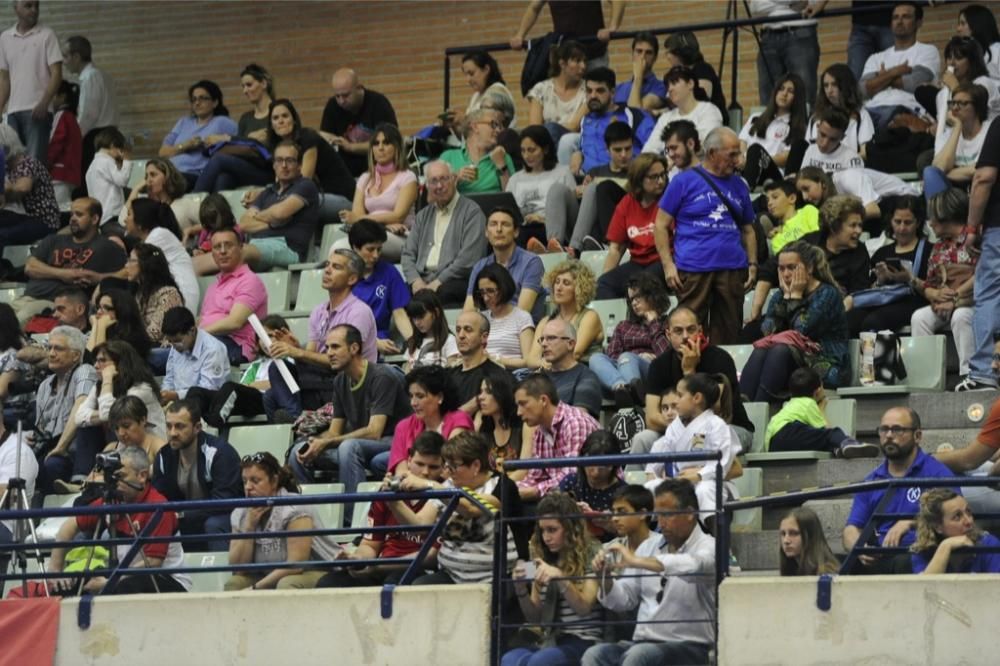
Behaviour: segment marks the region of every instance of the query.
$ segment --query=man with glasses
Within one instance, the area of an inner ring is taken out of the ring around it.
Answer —
[[[480,109],[469,114],[466,119],[465,143],[464,147],[445,150],[439,159],[449,164],[457,176],[458,191],[464,194],[473,194],[496,193],[505,191],[509,179],[515,168],[513,161],[502,146],[498,145],[499,134],[504,128],[502,114],[490,109]]]
[[[670,664],[708,664],[710,651],[714,642],[715,594],[715,539],[700,528],[698,517],[698,500],[691,482],[680,479],[666,479],[654,490],[654,507],[662,538],[647,539],[633,552],[625,543],[616,542],[594,557],[593,570],[599,581],[598,600],[605,608],[616,612],[637,611],[635,629],[631,640],[596,645],[588,649],[581,662],[583,666],[604,666]],[[618,554],[618,563],[611,564],[606,555],[613,551]]]
[[[548,367],[547,373],[555,385],[561,402],[583,409],[596,418],[600,415],[602,400],[602,390],[598,377],[587,365],[579,363],[574,353],[577,337],[577,331],[571,323],[558,318],[554,318],[547,322],[540,337],[541,355]]]
[[[884,462],[865,477],[864,481],[882,480],[896,478],[950,478],[955,476],[947,466],[921,450],[922,431],[919,415],[910,407],[894,407],[885,412],[878,428],[880,447],[885,458]],[[915,541],[915,519],[920,510],[921,487],[899,487],[892,490],[875,490],[856,493],[842,536],[844,548],[849,551],[856,545],[862,533],[886,492],[892,492],[891,500],[879,512],[910,515],[914,519],[892,520],[880,519],[876,527],[872,542],[865,544],[889,547],[908,546]],[[886,565],[891,558],[880,559],[862,554],[860,561],[861,568],[870,573],[887,572]]]
[[[274,150],[273,163],[276,181],[264,189],[250,205],[240,219],[240,228],[250,239],[244,253],[244,258],[258,272],[265,272],[273,268],[286,268],[291,264],[306,260],[319,216],[320,195],[315,183],[310,179],[302,176],[301,165],[301,147],[290,140],[283,140]]]
[[[239,455],[230,443],[202,431],[202,411],[196,401],[182,398],[171,403],[165,410],[168,445],[159,449],[153,465],[152,486],[169,501],[234,499],[244,496]],[[230,531],[230,517],[231,509],[218,510],[186,510],[180,515],[179,528],[181,534],[223,534]],[[186,542],[185,546],[191,550],[228,551],[228,538],[215,538],[204,542]]]
[[[403,250],[401,260],[404,277],[414,293],[423,289],[434,290],[445,307],[461,306],[464,300],[472,266],[486,254],[485,216],[479,206],[473,201],[460,195],[457,189],[456,178],[447,162],[439,160],[428,163],[425,169],[428,205],[418,213]]]

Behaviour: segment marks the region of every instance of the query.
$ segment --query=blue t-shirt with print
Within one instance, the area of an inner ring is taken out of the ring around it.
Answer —
[[[378,261],[371,275],[358,281],[352,289],[354,296],[368,305],[371,309],[375,319],[378,337],[386,340],[389,336],[393,310],[405,307],[411,300],[410,291],[398,270],[395,266],[385,261]]]
[[[699,166],[680,173],[671,180],[659,203],[659,207],[675,219],[673,258],[678,269],[686,272],[699,273],[747,268],[748,259],[742,241],[741,226],[753,224],[754,214],[748,187],[741,177],[735,174],[725,178],[714,177]],[[712,180],[731,205],[742,217],[735,221],[729,209],[701,174]]]

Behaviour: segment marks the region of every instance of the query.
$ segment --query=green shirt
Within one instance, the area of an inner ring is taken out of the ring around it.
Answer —
[[[784,426],[794,421],[816,428],[827,428],[827,423],[825,417],[818,404],[812,397],[797,397],[790,399],[774,417],[769,420],[765,435],[765,451],[769,450],[770,441]]]
[[[810,203],[799,209],[795,216],[784,223],[776,234],[770,240],[772,251],[776,256],[783,246],[800,238],[805,235],[819,230],[819,210]]]
[[[456,175],[460,169],[466,166],[474,166],[478,167],[478,178],[473,182],[458,181],[458,191],[462,194],[498,193],[503,191],[501,184],[499,171],[487,153],[474,165],[468,153],[467,147],[449,149],[443,152],[439,159],[449,164]],[[513,174],[515,169],[513,161],[509,155],[505,155],[508,176]]]

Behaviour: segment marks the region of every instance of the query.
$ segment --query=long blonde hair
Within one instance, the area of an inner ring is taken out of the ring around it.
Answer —
[[[916,539],[910,548],[912,552],[918,552],[936,549],[944,537],[938,531],[943,523],[944,514],[943,503],[961,496],[950,488],[936,488],[923,493],[920,499],[920,512],[917,517],[916,532]],[[975,544],[984,535],[981,529],[974,525],[967,535]]]
[[[564,547],[557,553],[550,552],[543,542],[541,529],[537,520],[530,540],[530,553],[533,558],[540,559],[559,568],[568,577],[584,576],[596,546],[588,530],[584,519],[567,517],[580,513],[579,507],[571,496],[562,492],[550,492],[539,502],[536,512],[538,520],[545,519],[557,520],[564,529]],[[580,587],[584,581],[573,581],[574,585]]]

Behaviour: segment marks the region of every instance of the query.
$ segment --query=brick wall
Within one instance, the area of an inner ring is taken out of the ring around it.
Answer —
[[[403,130],[408,133],[432,121],[441,109],[444,47],[506,41],[518,25],[525,2],[437,1],[300,2],[296,1],[164,2],[53,0],[42,3],[42,21],[55,29],[62,39],[74,33],[86,35],[93,44],[95,62],[113,74],[118,86],[124,131],[135,138],[138,156],[151,155],[179,116],[187,112],[187,87],[201,78],[213,79],[222,87],[226,103],[235,119],[247,108],[240,94],[238,75],[245,63],[263,63],[274,74],[279,95],[293,99],[308,126],[317,126],[330,89],[330,75],[339,66],[354,66],[367,86],[387,94],[395,106]],[[727,3],[720,0],[635,0],[627,7],[623,28],[629,30],[720,20],[725,18]],[[849,19],[839,18],[821,21],[822,66],[845,60]],[[952,32],[961,3],[928,9],[920,39],[943,46]],[[742,34],[738,98],[745,109],[756,104],[755,44],[748,33]],[[523,54],[507,51],[496,55],[509,86],[519,100],[519,113],[526,118],[527,106],[517,93]],[[624,40],[611,44],[611,64],[622,77],[629,71],[629,43]],[[722,33],[699,34],[706,59],[718,68]],[[453,57],[452,103],[464,105],[470,93]],[[551,28],[547,10],[543,12],[531,35],[538,35]],[[729,97],[731,59],[722,80]],[[845,6],[844,0],[833,0],[828,8]],[[15,20],[8,4],[4,3],[10,24]],[[662,58],[655,70],[661,75],[665,67]]]

